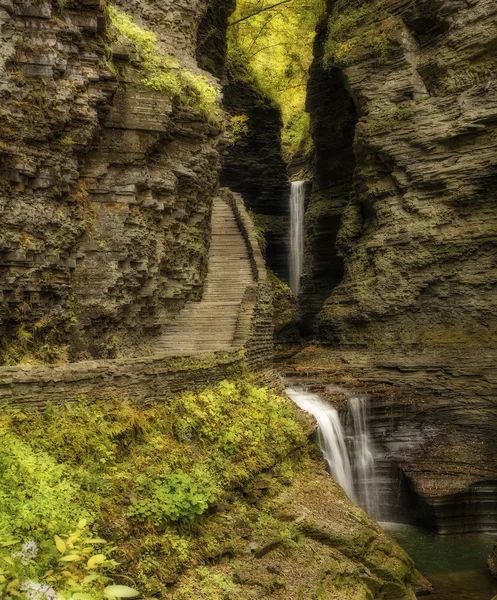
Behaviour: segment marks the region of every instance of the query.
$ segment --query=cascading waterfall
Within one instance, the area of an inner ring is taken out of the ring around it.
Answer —
[[[375,461],[372,442],[367,425],[367,398],[363,396],[358,397],[350,397],[348,404],[348,415],[352,422],[352,436],[354,460],[354,470],[358,502],[371,516],[379,516],[379,501],[376,477]]]
[[[350,435],[346,435],[346,430],[343,426],[337,410],[333,408],[318,396],[300,387],[291,387],[286,390],[288,395],[300,408],[314,416],[318,425],[318,442],[334,479],[344,490],[351,499],[362,507],[373,517],[379,517],[379,496],[376,483],[374,451],[367,425],[367,397],[350,394],[346,414],[346,420],[349,424]]]
[[[290,269],[290,288],[296,296],[300,290],[300,285],[303,267],[304,245],[304,219],[305,183],[302,181],[291,182],[290,203]]]
[[[322,401],[320,397],[306,391],[301,388],[287,388],[287,394],[301,409],[313,415],[318,425],[318,442],[332,474],[335,480],[344,490],[351,499],[355,501],[354,484],[351,464],[343,430],[337,410]]]

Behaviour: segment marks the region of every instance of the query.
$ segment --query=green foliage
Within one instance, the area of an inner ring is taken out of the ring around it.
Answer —
[[[142,477],[135,485],[135,490],[144,498],[133,501],[129,513],[131,517],[140,522],[149,521],[157,527],[168,521],[192,522],[207,510],[214,497],[211,489],[200,484],[187,474],[180,471],[175,473],[167,473],[153,481],[146,477]]]
[[[0,420],[0,538],[13,544],[32,539],[44,546],[59,531],[73,531],[79,519],[87,517],[97,531],[105,523],[106,532],[116,532],[119,544],[115,551],[117,560],[124,565],[132,587],[149,591],[160,589],[188,564],[217,552],[218,538],[202,533],[207,527],[209,505],[227,500],[235,489],[245,485],[257,473],[271,468],[296,447],[306,442],[293,405],[285,399],[243,380],[223,382],[213,389],[171,397],[157,405],[144,407],[117,400],[87,405],[84,401],[55,407],[49,405],[42,411],[9,410]],[[75,561],[68,572],[74,569],[87,570],[84,561]],[[37,569],[38,579],[47,571]],[[83,548],[76,553],[84,555]]]
[[[118,565],[110,556],[115,549],[103,539],[93,536],[87,525],[86,519],[79,522],[76,530],[67,535],[56,535],[51,539],[42,539],[40,545],[33,541],[26,542],[19,547],[14,543],[8,542],[0,545],[0,596],[10,598],[19,597],[36,598],[36,600],[50,600],[56,597],[60,600],[71,598],[75,600],[94,600],[104,597],[114,597],[114,587],[107,586],[113,580],[107,575]],[[140,595],[137,591],[127,588],[129,597]]]
[[[140,27],[129,14],[121,11],[113,5],[109,5],[108,10],[111,21],[119,36],[131,44],[141,60],[141,67],[144,74],[143,83],[155,90],[167,93],[180,99],[184,104],[199,109],[208,116],[213,116],[218,100],[219,95],[218,91],[205,76],[199,75],[186,68],[182,68],[175,58],[161,50],[156,34]]]
[[[325,63],[329,66],[346,66],[352,63],[361,53],[361,48],[371,48],[380,63],[385,63],[388,58],[393,45],[387,34],[382,28],[382,22],[387,16],[382,6],[382,2],[372,2],[365,0],[355,0],[351,2],[344,0],[340,0],[334,4],[329,20],[327,40],[325,46]]]
[[[80,502],[81,490],[69,469],[46,453],[32,446],[6,430],[6,423],[2,420],[0,432],[0,538],[9,538],[21,540],[30,537],[38,541],[47,536],[73,526],[82,518],[92,516],[86,507]]]
[[[249,117],[243,114],[241,115],[236,115],[231,117],[231,128],[233,139],[235,143],[241,140],[247,136],[249,132]]]
[[[272,7],[278,3],[273,0],[237,0],[236,10],[232,16],[228,34],[229,47],[228,58],[230,63],[242,63],[256,82],[256,86],[267,96],[272,99],[281,110],[283,122],[282,142],[285,156],[289,161],[296,151],[309,152],[311,143],[308,125],[308,117],[304,116],[309,68],[313,59],[313,43],[317,23],[325,14],[325,2],[321,0],[294,0]]]

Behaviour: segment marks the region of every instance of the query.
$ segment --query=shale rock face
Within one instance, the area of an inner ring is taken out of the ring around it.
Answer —
[[[494,374],[497,355],[497,203],[497,6],[490,0],[461,1],[395,1],[369,3],[360,10],[329,2],[331,37],[325,49],[319,46],[310,87],[310,107],[316,127],[316,184],[307,217],[307,270],[303,296],[311,310],[307,318],[321,339],[342,349],[335,355],[345,370],[364,381],[410,386],[427,394],[421,419],[418,409],[405,413],[402,402],[385,407],[384,419],[417,419],[418,435],[427,442],[425,449],[400,451],[392,441],[392,456],[406,461],[414,487],[429,503],[448,531],[473,527],[495,531],[497,525],[495,433],[497,412],[497,381]],[[340,135],[321,136],[337,114],[343,125]],[[325,239],[334,247],[324,262],[321,256]],[[313,317],[327,288],[331,292],[314,322]],[[343,260],[343,278],[330,271]],[[475,512],[465,523],[464,513],[469,502]],[[433,436],[430,423],[435,424],[443,436]],[[357,121],[354,137],[349,134],[355,117]],[[324,53],[327,70],[318,61]]]
[[[103,2],[69,2],[62,10],[56,2],[16,2],[0,4],[1,48],[1,133],[0,200],[2,216],[0,235],[0,279],[2,362],[37,361],[46,362],[143,355],[147,353],[149,338],[176,315],[188,299],[199,295],[206,269],[210,204],[218,183],[219,145],[223,143],[222,131],[193,109],[185,110],[167,96],[143,85],[133,52],[120,46],[111,49]],[[122,2],[122,8],[135,15],[144,27],[156,32],[165,50],[194,69],[197,30],[207,5],[206,0],[153,2]],[[108,62],[113,51],[113,66]]]
[[[350,346],[394,346],[431,348],[496,346],[497,338],[497,262],[497,209],[494,201],[497,185],[496,141],[497,125],[497,8],[492,0],[480,0],[470,3],[442,1],[434,2],[397,0],[386,5],[378,1],[372,14],[363,18],[349,36],[348,47],[336,52],[347,65],[339,67],[359,115],[353,149],[356,165],[349,199],[345,208],[336,246],[345,263],[345,279],[332,293],[317,321],[325,339]],[[382,38],[384,46],[380,54],[373,44],[375,35]]]

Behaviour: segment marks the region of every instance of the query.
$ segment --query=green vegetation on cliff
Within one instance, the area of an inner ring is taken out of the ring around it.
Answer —
[[[137,595],[165,597],[175,600],[249,600],[255,597],[286,600],[307,600],[332,597],[362,599],[411,597],[412,585],[423,584],[409,557],[360,509],[354,506],[324,470],[317,447],[306,442],[312,426],[288,400],[243,379],[223,382],[213,389],[179,395],[154,406],[140,406],[120,400],[90,405],[84,402],[56,407],[48,406],[42,411],[5,410],[0,418],[0,596],[7,599],[36,600],[99,600]]]
[[[43,412],[7,410],[0,419],[0,587],[16,592],[24,579],[61,586],[57,589],[68,597],[76,593],[90,593],[92,598],[100,598],[106,582],[99,577],[86,579],[95,569],[86,565],[92,554],[103,555],[98,569],[143,591],[161,592],[187,567],[216,556],[221,541],[205,516],[214,505],[229,501],[234,489],[245,486],[256,473],[273,468],[297,447],[304,444],[303,430],[287,400],[243,381],[226,382],[211,390],[177,396],[153,407],[140,407],[120,400],[89,406],[84,403],[46,408]],[[52,543],[55,535],[68,543],[79,523],[81,539],[102,538],[112,543],[98,542],[90,552],[80,552],[74,560],[64,559]],[[22,551],[21,545],[31,541],[37,545],[37,554],[24,565],[16,560],[15,570],[10,569],[11,557]],[[82,518],[88,522],[94,534],[81,525]],[[62,581],[57,573],[62,567],[67,576]],[[111,554],[120,564],[119,568],[109,558]],[[85,568],[80,568],[80,558],[85,558]]]
[[[393,45],[388,33],[392,27],[392,21],[385,20],[388,16],[384,8],[385,3],[381,1],[373,2],[362,0],[356,0],[352,2],[348,0],[339,0],[334,3],[328,23],[328,36],[325,47],[325,62],[330,66],[346,66],[350,64],[365,52],[372,52],[380,63],[387,60]]]
[[[113,5],[109,5],[108,10],[111,21],[117,33],[117,39],[131,44],[140,59],[142,69],[144,74],[143,83],[156,90],[166,92],[177,97],[185,104],[194,108],[198,108],[208,116],[212,115],[217,103],[219,94],[217,89],[209,82],[207,78],[181,66],[175,58],[165,52],[160,48],[156,34],[139,26],[129,14],[121,11]]]
[[[284,2],[275,2],[271,0],[237,0],[236,10],[232,16],[228,30],[229,49],[228,60],[248,65],[264,95],[274,100],[281,110],[284,126],[282,134],[283,148],[288,159],[297,151],[309,152],[310,148],[309,116],[305,111],[306,92],[308,73],[313,57],[313,41],[317,23],[324,13],[324,0],[288,0]]]

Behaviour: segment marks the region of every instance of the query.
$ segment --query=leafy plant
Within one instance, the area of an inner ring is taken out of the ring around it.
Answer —
[[[0,426],[0,539],[5,536],[21,539],[29,536],[39,540],[75,523],[82,518],[91,518],[90,512],[77,501],[81,494],[80,487],[74,480],[70,471],[63,465],[59,464],[45,452],[33,450],[28,444],[7,433],[1,426],[6,424],[5,420]]]
[[[247,136],[249,132],[249,117],[244,114],[240,115],[236,115],[231,117],[231,128],[234,142],[236,143]]]
[[[152,481],[145,477],[141,478],[135,485],[135,490],[146,497],[133,501],[129,513],[131,517],[140,522],[149,521],[157,526],[169,521],[191,522],[206,511],[214,499],[213,491],[208,487],[201,485],[190,476],[182,472],[168,473]]]
[[[103,539],[92,536],[88,528],[87,521],[83,519],[78,524],[78,528],[67,536],[55,535],[52,542],[45,540],[39,545],[33,541],[28,541],[21,546],[20,550],[12,552],[10,548],[13,544],[11,541],[3,544],[3,550],[0,554],[0,595],[13,598],[22,597],[32,600],[94,600],[99,598],[136,597],[140,593],[126,586],[109,585],[113,581],[107,574],[118,565],[110,556],[114,549]]]
[[[313,44],[317,24],[325,15],[325,2],[321,0],[289,0],[285,2],[274,2],[274,0],[237,0],[236,9],[231,18],[228,30],[229,51],[228,56],[228,67],[235,72],[235,76],[249,81],[251,86],[260,90],[277,105],[281,112],[283,121],[282,144],[285,157],[289,160],[298,151],[308,152],[311,141],[309,129],[306,124],[305,108],[309,70],[313,60]]]
[[[60,532],[75,531],[79,519],[86,518],[96,532],[105,525],[104,538],[117,537],[118,547],[108,546],[131,586],[150,593],[166,592],[166,582],[174,581],[187,565],[196,565],[214,555],[222,541],[207,531],[218,526],[206,514],[212,504],[227,500],[259,472],[273,468],[295,448],[306,442],[292,403],[266,389],[255,387],[248,379],[236,379],[197,393],[174,395],[153,406],[143,406],[117,399],[87,404],[83,398],[77,403],[57,406],[49,405],[40,411],[6,410],[0,417],[0,536],[9,554],[16,551],[22,540],[34,540],[41,550],[33,575],[23,571],[23,577],[44,585],[60,585],[41,579],[51,568],[57,574],[59,566],[66,564],[67,571],[88,575],[88,559],[97,554],[111,555],[97,545],[91,557],[78,546],[79,540],[62,555],[51,541],[56,534],[67,544],[70,535],[64,536]],[[107,562],[94,571],[110,578],[115,569]],[[59,562],[63,556],[70,555],[77,546],[76,554],[87,559]],[[95,580],[94,589],[104,593],[104,582]],[[81,542],[99,536],[82,534]],[[102,598],[94,591],[94,600]]]
[[[142,81],[146,85],[158,91],[165,92],[177,97],[186,104],[198,108],[208,116],[212,116],[218,100],[219,92],[205,76],[196,74],[190,70],[182,67],[174,57],[161,50],[156,34],[141,27],[133,20],[132,16],[120,10],[113,5],[109,5],[108,10],[111,21],[119,35],[132,45],[140,58],[144,77]]]

